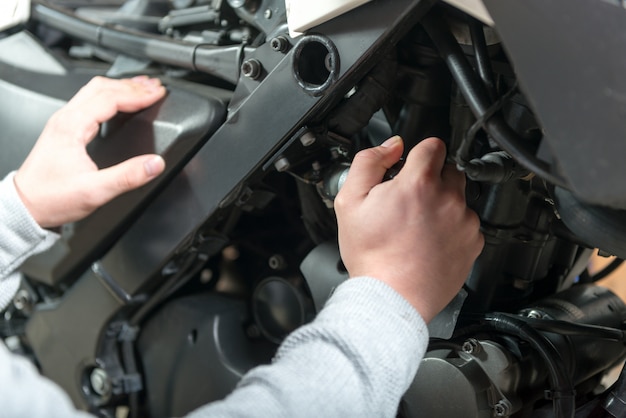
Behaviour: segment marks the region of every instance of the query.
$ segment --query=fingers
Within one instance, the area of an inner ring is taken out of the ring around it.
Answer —
[[[367,195],[372,188],[381,182],[387,170],[400,159],[403,149],[403,140],[398,136],[394,136],[386,141],[380,146],[367,149],[360,151],[355,157],[352,163],[347,179],[340,192],[344,197],[349,195],[352,198],[361,198]]]
[[[111,200],[119,195],[134,189],[140,187],[159,175],[165,170],[165,163],[162,157],[158,155],[142,155],[130,159],[110,167],[93,173],[90,182],[91,187],[98,190],[98,201],[92,203],[99,206]]]
[[[409,153],[402,171],[399,175],[407,173],[412,176],[425,177],[429,179],[438,178],[442,176],[442,171],[444,167],[446,155],[446,150],[444,142],[438,138],[431,137],[423,140],[416,145]]]
[[[112,118],[118,112],[135,112],[151,105],[166,95],[166,90],[161,84],[159,79],[140,76],[132,79],[114,80],[102,77],[95,77],[77,93],[59,113],[55,119],[58,124],[72,126],[72,131],[80,135],[78,140],[85,144],[92,140],[97,132],[100,124]]]

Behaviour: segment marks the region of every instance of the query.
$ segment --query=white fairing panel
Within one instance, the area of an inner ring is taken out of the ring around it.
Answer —
[[[372,0],[285,0],[289,31],[292,37],[300,34],[308,29],[318,25]]]
[[[289,30],[292,37],[298,36],[308,29],[325,22],[372,0],[285,0]],[[443,0],[446,2],[473,16],[487,24],[493,26],[493,21],[482,1],[483,0]]]
[[[480,20],[484,23],[493,27],[494,23],[482,0],[443,0],[447,3],[471,15]]]
[[[0,0],[0,31],[4,30],[25,22],[29,19],[30,13],[30,0]]]

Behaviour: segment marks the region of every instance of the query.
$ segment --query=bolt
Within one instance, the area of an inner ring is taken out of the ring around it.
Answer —
[[[288,40],[283,36],[278,36],[270,40],[270,45],[272,49],[278,52],[282,52],[283,53],[287,51],[290,45]]]
[[[24,310],[30,307],[31,305],[31,300],[30,295],[27,290],[23,289],[22,289],[17,292],[17,293],[14,298],[13,303],[15,308],[20,311]]]
[[[494,410],[494,416],[499,417],[506,417],[510,415],[511,411],[511,405],[509,401],[505,399],[501,399],[495,404],[493,408]]]
[[[241,69],[241,73],[245,76],[254,80],[258,79],[260,77],[262,70],[262,64],[256,59],[248,59],[242,63]]]
[[[271,19],[272,15],[272,10],[270,9],[266,9],[264,12],[264,17],[267,19]]]
[[[112,387],[111,388],[111,383],[107,374],[103,369],[99,368],[95,368],[91,373],[90,378],[90,383],[94,393],[102,397],[105,397],[110,395]]]
[[[276,255],[271,256],[268,261],[269,267],[274,270],[282,270],[286,268],[287,264],[285,259],[283,256],[279,254],[274,254]]]
[[[477,354],[481,352],[482,348],[481,344],[478,340],[473,338],[469,338],[463,343],[462,347],[462,351],[468,354],[476,355]]]
[[[530,309],[526,314],[526,317],[533,319],[541,319],[543,318],[543,314],[539,311]]]
[[[290,164],[289,160],[285,157],[280,157],[274,164],[275,169],[279,172],[283,172],[289,169],[290,165]]]
[[[315,143],[316,139],[316,137],[312,132],[308,131],[307,131],[300,137],[300,141],[302,145],[306,147],[310,146]]]

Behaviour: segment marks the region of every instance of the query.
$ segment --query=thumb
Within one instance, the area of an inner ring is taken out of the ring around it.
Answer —
[[[158,155],[143,155],[131,158],[113,166],[100,170],[94,175],[94,179],[92,185],[100,190],[98,206],[111,200],[119,195],[142,186],[162,173],[165,168],[165,163],[162,157]]]
[[[382,181],[386,171],[399,161],[403,151],[403,141],[398,135],[390,138],[381,145],[377,147],[370,148],[360,151],[355,157],[352,163],[347,177],[341,191],[345,195],[350,195],[353,197],[363,197],[368,194],[371,189]]]

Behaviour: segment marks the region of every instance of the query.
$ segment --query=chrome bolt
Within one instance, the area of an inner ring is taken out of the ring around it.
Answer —
[[[482,348],[481,344],[478,340],[473,338],[469,338],[469,339],[465,341],[462,345],[462,351],[468,354],[476,355],[477,354],[481,352]]]
[[[541,319],[543,318],[543,314],[540,312],[536,310],[530,310],[526,313],[526,317],[533,319]]]
[[[300,141],[302,145],[306,147],[310,146],[316,142],[316,137],[312,132],[308,131],[307,131],[300,137]]]
[[[272,10],[270,9],[266,9],[264,12],[264,16],[266,19],[270,19],[272,16]]]
[[[494,411],[494,416],[499,417],[506,417],[510,415],[511,411],[511,405],[509,401],[504,399],[500,399],[493,407]]]
[[[274,164],[275,169],[279,172],[283,172],[289,169],[290,165],[290,163],[288,159],[284,157],[280,157]]]
[[[106,397],[110,395],[112,388],[111,383],[107,374],[103,369],[99,368],[95,368],[91,373],[90,377],[90,381],[91,387],[94,393],[102,397]]]

